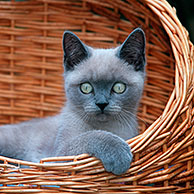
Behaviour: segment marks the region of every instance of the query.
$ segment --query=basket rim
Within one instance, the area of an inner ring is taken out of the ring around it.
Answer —
[[[192,43],[189,39],[189,34],[187,30],[183,26],[179,20],[176,14],[176,9],[169,4],[166,0],[145,0],[148,6],[156,15],[159,19],[164,29],[169,37],[171,46],[175,60],[175,85],[173,90],[171,94],[161,115],[141,134],[134,138],[127,141],[131,146],[133,154],[141,151],[162,131],[168,132],[167,130],[173,123],[182,110],[185,103],[189,104],[194,96],[194,89],[191,88],[194,82],[194,47]],[[189,96],[186,91],[191,90]],[[163,9],[167,12],[162,12]],[[186,97],[188,98],[186,101]]]

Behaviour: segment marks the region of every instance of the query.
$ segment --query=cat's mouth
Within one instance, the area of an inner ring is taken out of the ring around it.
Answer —
[[[89,107],[85,107],[85,111],[90,118],[90,120],[104,122],[112,120],[110,119],[114,117],[121,112],[121,108],[120,107],[118,108],[112,107],[101,110],[97,110],[96,108]]]

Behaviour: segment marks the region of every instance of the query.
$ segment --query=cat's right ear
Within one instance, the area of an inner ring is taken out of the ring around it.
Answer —
[[[64,64],[66,71],[71,70],[73,70],[75,66],[79,64],[82,61],[87,58],[89,54],[88,55],[88,50],[86,46],[82,42],[75,34],[69,31],[65,31],[63,37],[63,42],[64,60]]]

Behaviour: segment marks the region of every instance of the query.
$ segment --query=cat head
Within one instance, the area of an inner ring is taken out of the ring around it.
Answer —
[[[145,36],[143,30],[137,27],[126,39],[121,46],[111,49],[94,49],[84,44],[76,35],[68,31],[64,32],[63,41],[65,76],[65,86],[67,101],[67,105],[73,110],[88,118],[90,117],[94,120],[105,121],[122,114],[135,115],[139,101],[141,97],[144,84],[145,70]]]

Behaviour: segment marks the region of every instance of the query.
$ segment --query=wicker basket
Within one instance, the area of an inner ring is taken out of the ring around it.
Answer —
[[[144,193],[194,193],[194,109],[193,102],[194,90],[193,86],[194,82],[193,45],[189,40],[188,33],[181,24],[176,15],[176,10],[164,0],[45,0],[33,0],[29,1],[12,2],[0,1],[0,124],[14,123],[30,119],[34,117],[42,117],[55,114],[63,106],[64,98],[62,72],[63,74],[61,40],[64,30],[74,31],[86,44],[98,47],[112,47],[123,41],[130,32],[136,27],[141,27],[145,30],[147,39],[147,79],[139,113],[140,127],[142,134],[128,141],[134,154],[134,160],[128,172],[122,176],[118,176],[105,172],[100,161],[86,154],[78,156],[44,159],[37,163],[33,163],[8,158],[0,157],[3,162],[0,166],[0,193],[114,193],[131,193],[135,194]],[[21,164],[25,165],[29,168],[19,168]],[[70,162],[55,163],[59,160]]]

